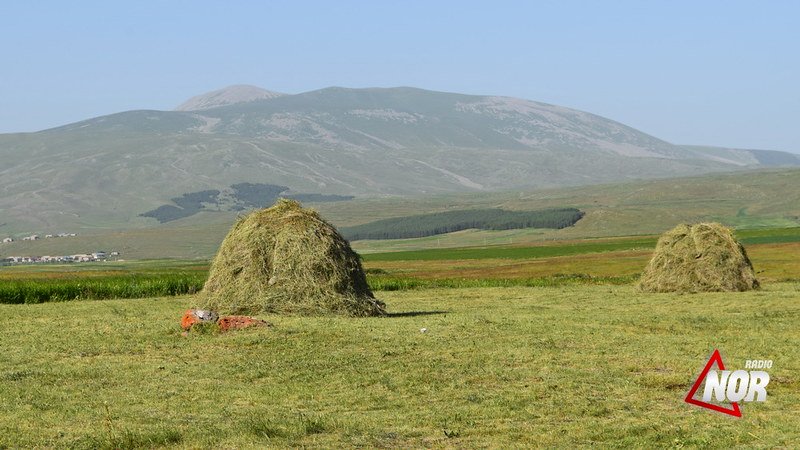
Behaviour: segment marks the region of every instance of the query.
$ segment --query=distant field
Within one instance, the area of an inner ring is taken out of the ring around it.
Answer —
[[[548,245],[524,246],[506,246],[440,249],[366,254],[362,257],[368,262],[405,260],[407,261],[446,260],[490,259],[527,259],[560,256],[565,256],[592,253],[653,248],[656,242],[655,238],[634,238],[630,239],[587,241],[581,241],[569,243],[559,243]]]
[[[163,260],[148,260],[113,262],[100,262],[61,264],[32,264],[7,266],[0,268],[0,280],[26,279],[88,278],[123,275],[159,275],[180,272],[204,272],[208,270],[209,261],[192,261],[165,259]]]
[[[469,209],[391,218],[354,226],[340,228],[340,232],[349,240],[380,239],[398,239],[417,238],[451,233],[470,229],[489,230],[534,229],[562,229],[573,225],[584,216],[584,212],[574,208],[559,208],[530,211],[510,211],[497,208],[490,209]]]
[[[461,248],[429,249],[423,250],[364,254],[364,260],[370,262],[408,260],[406,261],[485,259],[525,259],[573,255],[624,250],[633,251],[650,249],[654,248],[657,241],[656,235],[648,237],[628,237],[605,239],[588,239],[562,242],[544,243],[535,245],[519,246],[504,245]],[[800,227],[751,230],[738,230],[737,237],[745,244],[759,244],[800,242]]]
[[[536,229],[504,231],[469,231],[416,240],[358,241],[353,244],[361,253],[484,245],[517,244],[605,237],[659,234],[680,223],[714,220],[743,229],[764,228],[797,228],[800,224],[800,191],[793,188],[800,185],[800,170],[761,171],[648,181],[632,181],[624,183],[545,190],[401,197],[357,198],[350,201],[329,203],[308,203],[338,227],[347,227],[389,218],[467,209],[499,208],[516,211],[556,208],[576,208],[587,213],[575,226],[557,230]],[[97,250],[120,251],[125,259],[210,259],[236,218],[236,213],[205,211],[191,217],[151,227],[142,222],[133,221],[130,229],[116,229],[99,217],[83,218],[93,226],[72,230],[49,230],[79,232],[77,238],[44,240],[0,245],[0,257],[10,256],[71,254]],[[43,234],[47,229],[15,230]],[[9,232],[0,227],[0,237]]]
[[[497,246],[381,253],[364,255],[365,266],[373,270],[382,270],[391,276],[415,279],[435,280],[440,279],[475,279],[516,280],[537,279],[567,275],[583,275],[597,279],[620,280],[633,279],[639,275],[651,257],[656,240],[654,236],[547,243],[530,246]],[[791,229],[741,230],[736,233],[743,242],[754,265],[759,279],[771,281],[800,280],[800,227]]]
[[[598,280],[620,281],[625,280],[634,280],[642,271],[652,255],[652,251],[627,251],[623,251],[528,259],[487,259],[410,261],[406,260],[366,262],[365,266],[371,270],[384,271],[390,277],[401,279],[438,281],[443,280],[514,280],[547,279],[564,276],[585,276],[587,283],[591,284]],[[748,253],[754,265],[759,279],[763,281],[785,281],[800,280],[800,242],[787,244],[764,244],[748,246]]]
[[[745,244],[758,244],[781,243],[800,242],[800,227],[795,227],[791,228],[776,228],[740,230],[736,232],[737,237]]]
[[[657,238],[653,236],[564,241],[524,246],[495,246],[380,253],[363,255],[371,289],[389,291],[415,289],[521,286],[554,286],[610,284],[629,284],[637,278],[649,260]],[[208,271],[208,261],[157,260],[59,265],[32,265],[5,267],[0,270],[0,303],[32,303],[77,299],[131,298],[192,293],[201,289]],[[800,280],[800,228],[782,229],[744,230],[737,233],[745,244],[760,279],[771,281]]]
[[[630,286],[525,287],[378,292],[393,314],[386,318],[369,318],[260,316],[275,326],[232,333],[180,336],[179,317],[196,302],[193,297],[29,305],[0,305],[0,448],[343,448],[568,448],[596,446],[602,448],[794,448],[800,439],[796,415],[800,401],[798,330],[800,284],[768,282],[760,292],[683,295],[635,293]],[[742,404],[743,418],[733,419],[683,403],[684,396],[714,347],[721,349],[726,366],[742,368],[746,359],[774,359],[767,402]]]

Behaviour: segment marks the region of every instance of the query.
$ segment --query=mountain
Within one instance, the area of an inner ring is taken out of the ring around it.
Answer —
[[[177,111],[201,111],[217,107],[249,102],[259,100],[269,99],[281,96],[286,94],[269,91],[255,86],[247,85],[235,85],[192,97],[174,109]]]
[[[757,165],[763,167],[786,167],[797,166],[800,161],[800,155],[785,152],[770,150],[744,149],[740,149],[706,146],[680,146],[683,148],[698,155],[699,157],[737,165]]]
[[[35,133],[0,135],[0,224],[0,232],[20,233],[156,226],[158,219],[141,215],[183,201],[200,210],[223,209],[238,202],[225,200],[234,187],[246,183],[256,186],[279,186],[290,194],[360,196],[385,196],[543,188],[690,175],[782,165],[800,165],[800,158],[788,153],[674,145],[601,116],[554,105],[506,97],[463,95],[410,88],[352,89],[334,87],[295,95],[281,95],[258,99],[223,94],[225,106],[211,107],[215,96],[194,102],[189,111],[131,111],[99,117]],[[215,192],[211,202],[194,201]]]

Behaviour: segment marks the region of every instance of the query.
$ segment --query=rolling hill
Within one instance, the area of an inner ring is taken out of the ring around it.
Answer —
[[[781,169],[658,180],[528,191],[442,194],[419,196],[358,199],[313,205],[327,220],[342,228],[388,219],[443,212],[495,208],[516,211],[571,207],[587,213],[575,225],[558,230],[532,229],[500,231],[467,230],[449,234],[413,239],[370,241],[357,241],[352,245],[361,253],[401,250],[490,245],[528,245],[547,241],[617,236],[658,234],[680,223],[713,220],[743,229],[800,226],[800,169]],[[0,257],[20,255],[69,254],[103,249],[120,251],[125,259],[158,258],[211,258],[237,216],[237,212],[203,211],[194,216],[155,226],[121,231],[87,230],[77,237],[0,244]]]
[[[0,135],[0,234],[142,228],[157,225],[158,220],[141,215],[196,193],[230,190],[231,186],[244,183],[286,186],[288,193],[377,197],[549,188],[800,164],[800,158],[789,153],[674,145],[611,120],[565,107],[506,97],[463,95],[410,88],[366,89],[329,88],[295,95],[283,95],[255,88],[238,86],[195,97],[175,111],[130,111],[104,116],[34,133]],[[205,220],[207,213],[194,216],[194,220]]]

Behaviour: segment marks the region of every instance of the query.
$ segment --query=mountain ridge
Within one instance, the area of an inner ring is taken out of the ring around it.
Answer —
[[[224,88],[212,91],[189,98],[174,109],[176,111],[200,111],[233,104],[245,103],[265,99],[275,98],[286,94],[267,90],[256,86],[239,84],[228,86]]]
[[[294,192],[352,196],[387,196],[545,188],[691,175],[777,166],[800,166],[800,156],[779,152],[675,145],[601,116],[556,105],[509,97],[456,94],[407,87],[357,89],[333,87],[297,94],[239,101],[199,110],[181,111],[135,110],[97,117],[34,133],[0,135],[0,155],[5,163],[0,168],[0,211],[9,229],[69,227],[92,229],[99,227],[132,228],[154,226],[157,220],[139,216],[186,194],[211,190],[223,191],[233,184],[250,183],[286,186]]]

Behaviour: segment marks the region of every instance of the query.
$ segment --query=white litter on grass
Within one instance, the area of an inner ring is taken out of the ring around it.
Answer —
[[[426,328],[421,328],[420,331],[421,333],[425,333],[429,330]]]

